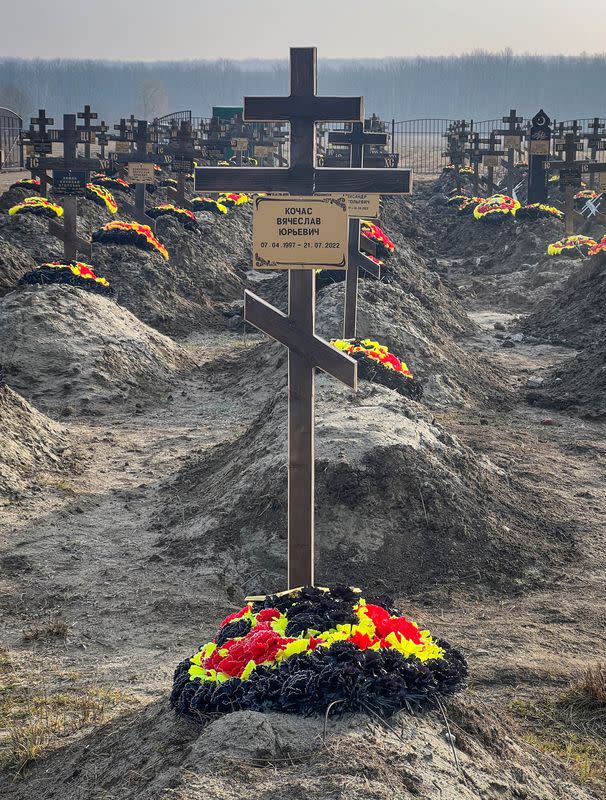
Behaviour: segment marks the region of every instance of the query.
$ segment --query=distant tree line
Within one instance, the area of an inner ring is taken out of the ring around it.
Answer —
[[[319,63],[319,91],[323,94],[364,95],[367,113],[376,112],[383,118],[400,120],[427,117],[488,119],[499,117],[511,107],[530,117],[541,107],[559,119],[606,115],[606,55],[550,56],[515,55],[507,50],[500,53],[476,52],[459,56],[364,60],[324,60]],[[209,116],[213,105],[241,105],[243,95],[288,93],[288,64],[284,61],[200,61],[147,63],[93,61],[0,59],[0,106],[10,107],[27,118],[41,106],[54,115],[80,110],[87,102],[109,122],[130,114],[149,119],[172,111],[191,109],[196,116]]]

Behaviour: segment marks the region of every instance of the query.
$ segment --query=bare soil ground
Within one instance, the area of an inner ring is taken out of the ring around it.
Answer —
[[[527,403],[528,380],[550,375],[576,352],[561,345],[519,339],[505,349],[493,325],[507,329],[525,309],[514,308],[499,289],[469,295],[457,288],[472,270],[437,246],[442,233],[430,185],[390,213],[390,233],[403,253],[391,331],[389,286],[362,286],[361,323],[371,331],[373,310],[382,335],[422,374],[430,390],[419,406],[382,387],[367,386],[353,399],[324,378],[318,380],[318,498],[319,582],[349,576],[383,591],[394,589],[399,606],[463,650],[471,666],[471,689],[447,709],[454,739],[437,711],[416,719],[400,714],[388,728],[372,718],[330,721],[325,742],[322,722],[237,714],[203,728],[175,720],[165,704],[174,669],[249,592],[282,588],[284,581],[284,352],[261,338],[202,317],[174,344],[119,306],[73,296],[73,321],[65,309],[76,290],[53,287],[43,305],[28,306],[29,292],[8,293],[0,302],[5,344],[15,335],[11,320],[20,319],[22,342],[13,342],[3,360],[8,382],[25,400],[6,392],[1,400],[0,443],[9,442],[5,505],[0,504],[0,718],[0,794],[6,798],[77,799],[262,798],[524,798],[531,800],[605,797],[603,722],[555,725],[567,685],[588,665],[604,658],[606,611],[606,433],[602,422]],[[134,355],[134,342],[144,358],[156,345],[170,362],[170,386],[142,390],[130,401],[108,402],[114,381],[142,374],[145,362],[115,361],[115,351]],[[76,414],[51,380],[54,351],[64,370],[84,364],[71,383],[78,400]],[[230,269],[219,302],[249,281],[242,271],[247,242],[229,253]],[[318,300],[321,325],[338,324],[340,287],[329,288]],[[104,257],[129,288],[126,306],[137,313],[137,281],[128,281],[119,250]],[[209,251],[230,237],[208,231]],[[14,274],[15,246],[2,231]],[[473,280],[494,287],[493,276],[474,273]],[[22,323],[28,314],[43,312],[30,326]],[[167,295],[166,319],[176,320]],[[186,285],[173,280],[174,298]],[[22,247],[25,272],[32,259]]]

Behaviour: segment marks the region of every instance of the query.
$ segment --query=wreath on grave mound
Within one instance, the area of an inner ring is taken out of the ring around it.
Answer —
[[[166,203],[146,210],[146,214],[152,218],[156,219],[162,216],[169,216],[182,224],[185,229],[192,231],[197,230],[198,226],[194,213],[187,209],[176,206],[174,204]]]
[[[167,249],[155,236],[149,226],[136,223],[130,223],[117,220],[108,223],[92,235],[92,241],[104,244],[133,245],[142,249],[153,252],[155,251],[161,254],[165,260],[169,260],[169,254]]]
[[[464,175],[474,175],[474,170],[473,168],[468,166],[464,166],[459,169],[459,174]]]
[[[218,198],[218,202],[230,209],[234,207],[249,203],[251,199],[249,195],[242,193],[221,193]]]
[[[96,185],[101,186],[107,189],[130,194],[131,190],[130,184],[126,181],[120,178],[99,174],[94,174],[91,179],[91,182]]]
[[[558,208],[545,204],[535,203],[525,206],[521,206],[513,212],[512,212],[517,220],[526,221],[533,221],[544,218],[549,218],[564,219],[564,213]]]
[[[521,204],[516,200],[506,195],[497,194],[485,199],[474,208],[473,215],[476,220],[488,222],[499,222],[514,215]]]
[[[568,255],[572,254],[585,256],[589,254],[594,247],[597,246],[597,242],[593,239],[589,237],[581,235],[572,235],[564,238],[558,241],[548,245],[547,254],[551,256],[556,256],[562,254]]]
[[[193,211],[197,212],[202,211],[208,211],[216,215],[227,214],[229,208],[223,203],[208,197],[197,197],[192,199],[191,204]]]
[[[578,192],[574,195],[574,199],[577,205],[583,205],[589,200],[594,200],[598,198],[599,194],[593,190],[587,189],[583,189]]]
[[[367,220],[361,220],[361,235],[367,239],[375,242],[377,246],[377,256],[382,259],[391,256],[395,250],[395,244],[379,226]]]
[[[414,378],[406,363],[388,351],[387,347],[375,341],[368,339],[337,339],[330,342],[333,346],[354,358],[358,363],[358,373],[361,379],[374,382],[395,390],[402,395],[414,400],[420,400],[423,394],[423,385]]]
[[[107,280],[96,275],[92,266],[83,262],[73,261],[67,264],[59,262],[48,262],[27,273],[19,280],[18,285],[34,285],[65,284],[78,287],[90,292],[101,294],[112,297],[115,293]]]
[[[209,713],[226,713],[244,709],[302,714],[325,713],[334,702],[338,711],[368,711],[385,717],[403,708],[420,708],[465,688],[468,671],[463,655],[446,642],[437,639],[401,614],[388,597],[365,600],[357,589],[339,586],[331,589],[305,587],[265,597],[249,598],[248,604],[223,620],[214,639],[202,646],[193,657],[185,659],[176,669],[170,703],[178,713],[197,720]]]
[[[485,202],[486,198],[475,196],[465,197],[459,204],[457,209],[458,213],[470,215],[474,212],[476,207],[481,203]]]
[[[94,203],[105,208],[112,214],[116,214],[118,210],[118,205],[112,193],[106,187],[93,183],[87,183],[84,192],[84,197],[90,200]]]
[[[33,215],[49,218],[55,218],[63,216],[63,208],[44,197],[38,196],[33,196],[25,199],[9,209],[8,214],[14,216],[24,214],[35,214]]]
[[[588,256],[596,256],[600,255],[604,256],[606,253],[606,236],[604,236],[599,242],[595,242],[591,247],[588,252]]]
[[[9,190],[18,189],[30,189],[36,191],[40,189],[41,183],[39,179],[35,178],[25,178],[17,181],[10,185]]]
[[[464,194],[457,194],[448,198],[446,202],[447,206],[460,206],[460,204],[469,199],[468,195]]]

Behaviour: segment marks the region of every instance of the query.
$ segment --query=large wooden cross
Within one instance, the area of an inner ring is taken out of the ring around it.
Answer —
[[[523,130],[520,126],[523,121],[523,117],[517,115],[516,109],[510,109],[509,115],[502,118],[503,123],[507,123],[507,128],[495,130],[494,132],[504,137],[504,148],[507,152],[507,159],[501,162],[502,166],[506,169],[507,195],[514,197],[515,195],[516,183],[519,177],[516,173],[515,164],[516,151],[521,147]]]
[[[364,147],[371,145],[387,145],[387,135],[383,133],[364,132],[364,123],[358,122],[351,125],[351,131],[332,131],[329,133],[328,140],[330,144],[350,145],[350,166],[358,168],[363,166],[364,156]]]
[[[90,133],[90,139],[84,143],[84,153],[85,157],[89,158],[91,154],[91,145],[94,141],[95,135],[100,129],[98,125],[91,124],[93,120],[98,119],[98,114],[91,111],[91,106],[87,104],[82,112],[78,112],[77,118],[83,121],[83,124],[77,126],[77,130]]]
[[[45,169],[39,168],[31,165],[39,163],[40,157],[44,158],[52,154],[52,141],[49,132],[47,128],[54,125],[54,119],[46,116],[46,109],[39,109],[37,117],[30,118],[30,126],[29,130],[22,133],[22,140],[26,145],[35,161],[28,158],[32,178],[38,178],[40,181],[40,194],[44,197],[48,197],[48,188],[50,184],[50,180]],[[38,130],[34,130],[37,126]]]
[[[357,385],[357,362],[334,348],[315,334],[315,271],[312,267],[289,271],[289,310],[287,316],[247,290],[245,297],[245,320],[287,347],[289,351],[288,377],[289,433],[288,454],[288,587],[314,584],[314,376],[316,367],[355,389]],[[361,97],[318,97],[316,93],[317,77],[316,48],[293,48],[290,52],[290,95],[286,97],[263,97],[245,98],[243,115],[247,121],[282,121],[290,123],[290,165],[286,168],[196,168],[196,191],[238,190],[243,191],[276,192],[307,196],[320,193],[376,192],[403,193],[408,191],[411,183],[410,170],[316,168],[315,127],[317,121],[359,122],[363,120],[363,102]]]

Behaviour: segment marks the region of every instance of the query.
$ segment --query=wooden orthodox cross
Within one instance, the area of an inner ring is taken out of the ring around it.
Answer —
[[[158,150],[158,155],[170,155],[172,160],[170,166],[171,171],[177,174],[177,189],[170,189],[168,194],[174,194],[174,198],[179,206],[185,208],[190,208],[190,204],[185,197],[186,177],[194,171],[194,161],[202,155],[195,148],[195,141],[190,120],[182,120],[177,128],[171,134],[171,143],[167,145],[159,145]]]
[[[40,179],[40,194],[44,197],[48,197],[48,188],[51,182],[45,169],[39,168],[40,160],[52,154],[52,141],[47,128],[54,125],[54,119],[47,117],[44,109],[40,109],[37,117],[30,118],[30,129],[22,133],[22,140],[29,152],[27,164],[32,177]]]
[[[506,170],[506,189],[509,196],[515,197],[516,183],[518,179],[515,168],[516,151],[517,153],[521,147],[523,130],[520,126],[523,121],[523,117],[517,115],[516,109],[511,109],[509,115],[502,117],[502,121],[508,125],[503,129],[498,129],[493,132],[503,137],[503,147],[507,154],[507,160],[502,160],[501,164]]]
[[[315,334],[315,270],[310,268],[289,270],[289,311],[287,316],[247,290],[245,297],[245,320],[287,347],[289,351],[288,533],[288,587],[314,584],[314,374],[317,367],[355,390],[357,386],[357,362],[337,350]],[[290,95],[286,97],[254,97],[245,99],[244,118],[251,121],[290,121],[290,164],[288,168],[196,168],[196,190],[205,191],[231,190],[285,193],[306,196],[316,193],[347,193],[352,192],[407,193],[411,184],[410,170],[327,169],[315,167],[315,124],[319,121],[363,121],[363,103],[360,97],[318,97],[316,93],[317,65],[315,48],[293,48],[290,52]]]
[[[606,122],[599,117],[595,117],[588,127],[588,132],[584,134],[580,137],[586,141],[590,156],[591,161],[596,162],[598,151],[606,149]],[[590,188],[593,189],[595,185],[595,173],[591,173],[590,184]]]
[[[365,241],[366,253],[361,252],[361,224],[359,218],[351,218],[349,222],[348,239],[348,258],[345,293],[344,327],[343,338],[354,338],[356,334],[357,320],[357,303],[359,272],[361,268],[376,277],[380,277],[380,267],[368,255],[376,256],[376,244],[370,253]],[[387,135],[383,133],[364,132],[364,123],[356,122],[351,125],[351,131],[333,131],[329,133],[329,143],[334,144],[349,145],[351,150],[350,159],[351,168],[363,168],[364,147],[370,145],[387,145]]]
[[[77,131],[84,131],[90,133],[90,139],[86,140],[84,146],[84,154],[86,158],[90,158],[91,152],[91,145],[94,141],[95,135],[101,128],[97,125],[91,125],[92,121],[97,119],[99,115],[95,112],[92,112],[90,105],[85,105],[83,112],[78,112],[77,118],[83,120],[83,124],[77,126]]]

